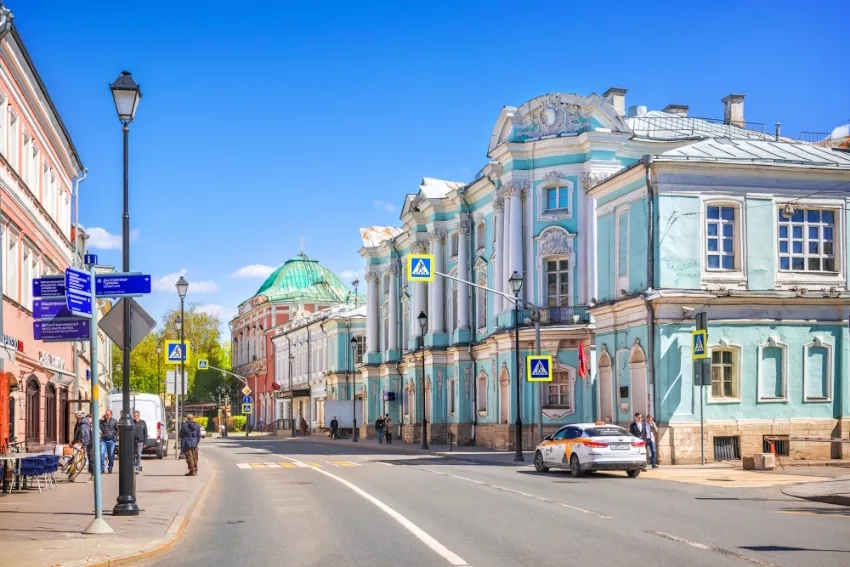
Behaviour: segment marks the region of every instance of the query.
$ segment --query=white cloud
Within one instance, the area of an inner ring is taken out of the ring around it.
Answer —
[[[221,322],[224,323],[230,320],[236,313],[236,309],[231,308],[216,304],[206,304],[198,307],[199,312],[208,314],[212,316],[218,316]]]
[[[166,274],[153,280],[152,283],[152,289],[156,291],[171,292],[176,292],[175,284],[181,276],[186,277],[187,269],[180,270],[182,271]],[[212,281],[193,281],[188,278],[189,282],[188,295],[195,293],[209,293],[216,292],[218,288],[217,284]]]
[[[359,277],[360,273],[358,271],[350,270],[345,270],[340,273],[340,275],[343,279],[347,279],[351,280],[355,278]]]
[[[117,250],[122,248],[122,236],[119,234],[113,234],[101,227],[93,227],[86,229],[82,228],[88,236],[87,242],[87,246],[92,249],[109,250]],[[137,240],[139,233],[138,229],[130,231],[130,238],[131,242]]]
[[[257,264],[251,264],[253,265],[248,265],[241,268],[231,274],[233,277],[240,278],[256,278],[263,279],[268,277],[276,268],[267,265]]]
[[[380,209],[390,212],[395,211],[395,206],[391,203],[379,200],[373,202],[374,207]]]

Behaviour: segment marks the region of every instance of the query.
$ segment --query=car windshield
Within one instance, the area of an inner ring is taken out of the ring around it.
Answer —
[[[604,427],[600,427],[588,429],[586,431],[587,436],[592,437],[615,436],[622,436],[631,435],[624,429],[617,426],[606,426]]]

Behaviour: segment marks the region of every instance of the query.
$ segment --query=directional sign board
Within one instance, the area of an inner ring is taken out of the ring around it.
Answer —
[[[144,295],[151,293],[151,276],[146,274],[124,273],[113,273],[111,274],[100,274],[95,276],[95,287],[96,295],[100,297],[109,297],[113,298]]]
[[[125,298],[118,301],[107,314],[102,317],[98,324],[100,329],[108,336],[119,349],[123,349],[124,339],[124,326],[123,316],[124,302],[130,302],[130,350],[134,348],[156,327],[156,322],[133,298]]]
[[[90,338],[90,320],[87,318],[77,318],[52,321],[37,321],[33,322],[33,331],[34,339],[46,342],[70,342],[82,340],[86,340]]]
[[[697,330],[692,332],[692,360],[698,360],[705,359],[708,355],[706,346],[707,342],[707,330]]]
[[[199,359],[198,362],[198,368],[199,370],[203,370],[208,368],[208,361],[204,359]]]
[[[54,298],[59,297],[65,298],[65,279],[64,275],[55,275],[53,276],[45,276],[41,278],[37,278],[33,279],[33,297],[39,298],[48,297]]]
[[[242,391],[243,395],[248,396],[251,394],[252,390],[246,385],[241,391]]]
[[[545,355],[529,355],[526,360],[526,373],[527,381],[532,382],[551,382],[553,379],[553,360],[551,356]]]
[[[251,402],[246,404],[242,404],[242,414],[252,414],[252,406]]]
[[[65,270],[65,291],[66,303],[68,308],[72,314],[82,317],[91,317],[92,313],[92,281],[89,272],[70,267]]]
[[[433,268],[434,266],[434,256],[430,254],[409,254],[407,258],[408,281],[415,282],[431,282],[434,278]]]
[[[165,346],[166,364],[178,364],[188,362],[190,351],[190,344],[188,341],[170,340],[165,342]]]
[[[96,266],[98,263],[98,256],[94,254],[85,254],[84,257],[84,264],[90,266]]]
[[[33,299],[33,318],[39,320],[45,319],[66,318],[74,316],[67,307],[67,301],[63,298],[37,298]]]

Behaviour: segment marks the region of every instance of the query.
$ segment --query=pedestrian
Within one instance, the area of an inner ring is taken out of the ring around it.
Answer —
[[[655,440],[655,435],[659,432],[651,414],[648,413],[643,423],[642,436],[643,439],[649,452],[650,459],[652,468],[658,468],[657,461],[657,456]]]
[[[79,444],[85,452],[87,459],[89,472],[92,476],[88,482],[93,482],[93,471],[94,459],[92,441],[92,434],[91,425],[87,419],[85,412],[77,412],[77,423],[73,440],[73,444]]]
[[[385,422],[383,417],[379,416],[376,420],[374,425],[376,430],[377,437],[380,445],[383,441],[384,428]]]
[[[633,436],[638,438],[642,438],[642,414],[638,412],[634,414],[634,420],[630,426],[630,432]]]
[[[387,443],[390,444],[392,443],[392,430],[391,428],[393,424],[389,414],[386,414],[384,421],[384,430]]]
[[[306,436],[307,432],[307,423],[303,416],[300,419],[299,430],[300,428],[301,434],[302,436]]]
[[[334,416],[330,423],[331,434],[331,438],[335,440],[338,438],[338,433],[339,423],[336,417],[337,416]]]
[[[197,476],[198,466],[198,447],[200,440],[200,429],[199,424],[195,423],[193,414],[188,414],[180,432],[181,442],[181,452],[184,453],[188,468],[188,472],[184,476]]]
[[[140,412],[136,410],[133,414],[134,428],[133,432],[135,453],[134,464],[134,468],[137,475],[142,469],[142,455],[144,447],[148,437],[148,434],[146,422],[140,418]]]
[[[103,474],[105,467],[110,475],[112,473],[114,465],[114,456],[117,437],[118,425],[118,421],[114,418],[111,410],[107,409],[100,421],[101,449],[102,458],[101,459],[101,471]]]

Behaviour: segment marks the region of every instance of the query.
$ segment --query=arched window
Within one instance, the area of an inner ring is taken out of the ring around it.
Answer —
[[[476,385],[477,389],[476,397],[477,405],[476,409],[480,416],[481,415],[486,414],[488,410],[488,376],[482,371],[478,376]]]
[[[45,441],[49,441],[58,442],[57,433],[57,406],[56,389],[53,384],[48,383],[45,390],[45,422],[46,428]]]
[[[37,379],[31,376],[27,382],[26,393],[26,440],[38,443],[40,440],[40,385]]]

